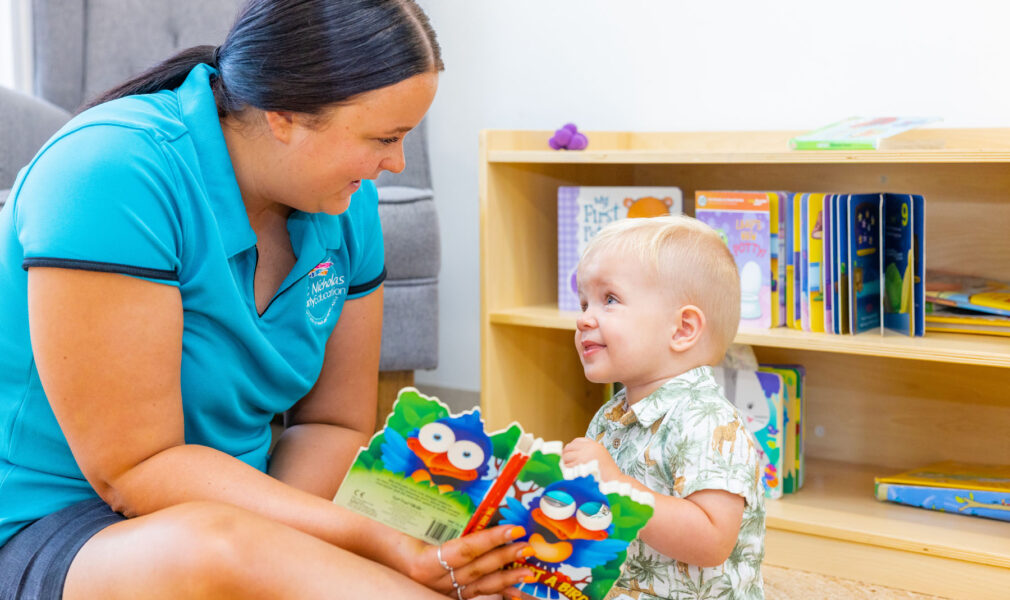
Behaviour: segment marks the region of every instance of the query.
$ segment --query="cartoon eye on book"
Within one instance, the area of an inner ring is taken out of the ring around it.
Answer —
[[[607,498],[601,493],[595,480],[590,477],[580,477],[573,480],[564,480],[549,485],[541,496],[533,500],[528,511],[516,498],[509,497],[507,507],[501,509],[502,518],[498,524],[520,525],[526,529],[528,535],[521,541],[528,541],[535,553],[525,560],[527,564],[555,569],[561,564],[592,568],[612,560],[627,547],[628,541],[607,538],[613,529],[613,516]]]
[[[491,456],[492,444],[477,413],[468,413],[455,417],[445,417],[414,429],[405,439],[394,429],[390,428],[385,431],[385,443],[381,445],[383,463],[390,472],[404,475],[418,482],[428,482],[442,493],[457,491],[467,494],[475,504],[479,503],[490,487],[491,481],[484,478],[489,468],[487,458]]]

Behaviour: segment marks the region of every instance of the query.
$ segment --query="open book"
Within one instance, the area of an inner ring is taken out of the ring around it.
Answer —
[[[498,432],[486,433],[479,409],[453,415],[445,404],[410,387],[401,390],[383,429],[374,435],[368,446],[360,450],[333,502],[435,545],[469,532],[502,524],[521,525],[535,554],[513,565],[531,568],[538,580],[520,585],[521,590],[536,597],[602,599],[619,576],[628,545],[653,514],[653,496],[620,482],[601,482],[595,461],[568,469],[561,464],[561,441],[545,441],[523,432],[518,423]]]

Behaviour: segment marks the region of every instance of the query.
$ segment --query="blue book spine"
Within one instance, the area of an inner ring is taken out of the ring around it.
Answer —
[[[1005,521],[1010,521],[1010,492],[998,492],[967,489],[931,487],[888,483],[877,483],[876,488],[876,496],[878,500],[886,501],[944,512],[983,517]]]

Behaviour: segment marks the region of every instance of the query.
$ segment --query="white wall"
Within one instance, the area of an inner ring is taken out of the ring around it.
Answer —
[[[32,65],[31,60],[31,14],[29,0],[0,0],[0,85],[24,91],[30,90]]]
[[[443,250],[440,283],[440,367],[416,373],[419,383],[469,390],[479,390],[479,265],[477,136],[480,129],[554,129],[571,120],[586,130],[658,130],[811,129],[851,115],[939,115],[947,127],[1010,126],[1010,2],[970,0],[944,1],[850,0],[846,2],[777,1],[545,0],[420,0],[439,35],[446,67],[429,119],[434,186],[439,207]]]

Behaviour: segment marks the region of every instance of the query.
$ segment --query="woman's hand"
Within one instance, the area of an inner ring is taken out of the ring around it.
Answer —
[[[579,437],[567,444],[563,449],[562,458],[565,465],[569,467],[596,460],[598,464],[601,478],[606,481],[621,479],[622,473],[607,450],[600,443],[585,437]]]
[[[503,525],[447,541],[440,546],[432,546],[410,537],[410,543],[407,574],[413,579],[452,598],[470,599],[482,595],[504,593],[506,597],[518,597],[518,590],[511,587],[533,574],[526,568],[501,569],[514,561],[530,555],[533,551],[524,543],[509,543],[526,534],[521,526]]]

